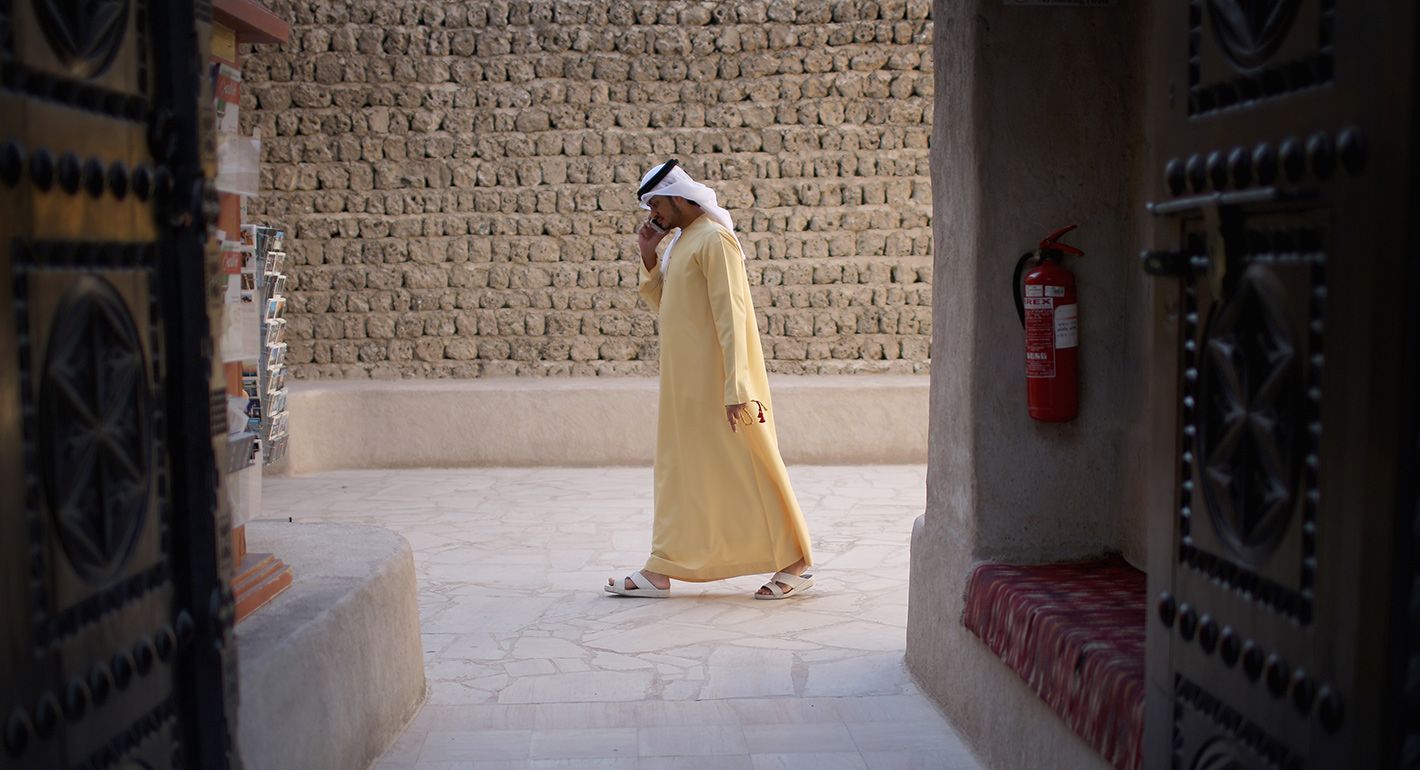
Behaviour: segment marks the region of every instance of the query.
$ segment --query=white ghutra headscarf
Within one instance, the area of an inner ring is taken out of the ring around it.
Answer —
[[[650,210],[649,200],[656,196],[681,197],[696,203],[709,218],[725,227],[739,243],[731,216],[727,210],[719,206],[716,193],[709,187],[694,180],[673,158],[664,163],[656,166],[643,176],[638,192],[641,208]],[[665,272],[674,246],[680,235],[677,229],[661,255],[659,265],[661,272]],[[744,251],[741,245],[741,254],[744,259]]]

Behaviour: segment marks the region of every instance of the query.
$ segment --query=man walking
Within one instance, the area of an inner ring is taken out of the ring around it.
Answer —
[[[668,597],[671,579],[702,582],[755,573],[775,573],[755,595],[756,599],[779,599],[798,595],[813,585],[804,571],[812,562],[808,531],[778,449],[765,365],[741,249],[729,213],[719,206],[714,190],[693,180],[674,158],[648,171],[636,195],[652,216],[637,231],[642,265],[640,293],[660,320],[660,394],[655,479],[655,505],[651,555],[644,568],[621,580],[611,579],[604,590],[621,596]],[[678,230],[658,257],[657,247],[673,228]]]

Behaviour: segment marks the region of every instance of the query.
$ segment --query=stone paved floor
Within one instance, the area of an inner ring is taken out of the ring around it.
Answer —
[[[799,599],[771,603],[750,598],[762,580],[748,577],[706,584],[674,583],[670,600],[615,598],[600,590],[607,577],[641,566],[649,547],[652,477],[645,469],[508,469],[349,471],[265,481],[263,508],[274,517],[384,525],[401,533],[415,549],[429,700],[375,768],[379,770],[492,770],[506,768],[594,768],[604,770],[978,768],[977,763],[946,721],[919,692],[903,667],[911,522],[925,507],[925,467],[902,467],[795,467],[790,472],[816,548],[815,587]]]

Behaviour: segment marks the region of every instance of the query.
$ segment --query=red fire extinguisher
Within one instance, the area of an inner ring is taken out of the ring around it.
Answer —
[[[1057,241],[1078,226],[1070,225],[1052,233],[1040,242],[1037,250],[1022,255],[1015,268],[1012,285],[1016,308],[1025,332],[1025,351],[1029,414],[1032,419],[1048,422],[1063,422],[1071,420],[1078,414],[1078,307],[1075,276],[1061,264],[1065,255],[1084,256],[1082,250]],[[1034,265],[1022,280],[1022,274],[1033,259]]]

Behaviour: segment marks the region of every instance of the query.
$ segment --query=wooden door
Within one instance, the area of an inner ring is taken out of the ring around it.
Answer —
[[[202,237],[212,204],[203,181],[202,73],[211,8],[172,0],[0,0],[0,496],[0,764],[7,768],[225,768],[233,765],[235,682],[231,598],[222,579],[229,569],[214,442],[226,430],[219,383],[213,381],[207,276],[213,267]]]
[[[1150,206],[1154,242],[1143,267],[1158,276],[1155,381],[1173,383],[1155,403],[1163,412],[1169,469],[1155,496],[1165,513],[1152,519],[1146,766],[1186,768],[1377,768],[1398,766],[1414,709],[1407,706],[1414,624],[1416,531],[1414,374],[1417,353],[1416,72],[1416,3],[1339,3],[1334,0],[1181,0],[1163,4],[1153,29],[1149,133],[1154,152]]]

